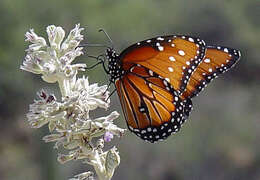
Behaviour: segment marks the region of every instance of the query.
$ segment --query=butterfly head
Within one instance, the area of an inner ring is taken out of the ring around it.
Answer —
[[[108,61],[108,74],[110,75],[110,79],[113,83],[114,82],[121,77],[124,72],[121,65],[119,56],[113,48],[107,48],[106,53],[106,57]]]

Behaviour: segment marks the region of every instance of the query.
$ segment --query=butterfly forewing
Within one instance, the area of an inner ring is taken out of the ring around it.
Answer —
[[[154,72],[170,83],[177,92],[182,93],[186,87],[188,81],[192,73],[203,59],[205,52],[205,42],[199,39],[186,36],[164,36],[146,40],[133,45],[128,48],[121,53],[120,57],[124,71],[132,71],[132,67],[136,65],[140,65],[145,67],[149,70],[148,74],[152,76]]]
[[[237,50],[225,47],[220,47],[208,46],[206,50],[206,52],[205,56],[203,60],[195,70],[192,74],[192,75],[184,92],[182,95],[185,98],[191,98],[197,95],[204,89],[206,85],[218,76],[218,75],[223,73],[230,69],[239,59],[240,57],[240,52]]]

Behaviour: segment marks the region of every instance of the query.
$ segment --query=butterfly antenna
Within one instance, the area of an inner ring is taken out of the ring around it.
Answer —
[[[110,47],[104,44],[93,44],[87,43],[85,44],[80,44],[79,47],[104,47],[108,48]]]
[[[103,32],[108,39],[110,43],[112,46],[112,48],[114,48],[114,44],[112,40],[105,30],[101,28],[100,30],[99,28],[99,32]]]

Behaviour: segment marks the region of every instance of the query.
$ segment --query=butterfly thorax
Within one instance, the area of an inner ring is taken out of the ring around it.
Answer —
[[[109,47],[106,51],[106,57],[108,61],[108,73],[110,76],[110,80],[111,82],[115,82],[116,80],[121,78],[124,72],[124,71],[120,62],[120,56],[116,53],[114,49],[110,48]]]

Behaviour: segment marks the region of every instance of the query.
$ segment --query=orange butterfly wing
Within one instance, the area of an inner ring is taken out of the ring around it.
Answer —
[[[161,140],[166,138],[173,133],[177,132],[180,128],[184,121],[184,111],[185,105],[177,95],[178,93],[173,89],[169,83],[165,83],[163,79],[159,77],[159,75],[155,73],[151,76],[148,69],[142,66],[137,66],[132,67],[132,72],[127,74],[121,79],[115,82],[117,90],[124,113],[127,124],[130,130],[143,139],[147,141],[154,142]],[[169,90],[166,89],[167,86]]]
[[[206,50],[206,52],[205,56],[202,61],[192,74],[184,92],[183,91],[182,97],[183,99],[190,98],[191,98],[198,95],[207,85],[209,83],[219,75],[225,72],[235,65],[235,63],[239,60],[240,56],[241,56],[239,51],[231,48],[217,46],[217,47],[212,46],[208,46]]]
[[[152,76],[154,72],[171,84],[171,85],[177,92],[182,93],[186,87],[188,81],[191,75],[194,70],[199,64],[204,56],[205,52],[205,45],[204,41],[196,38],[185,36],[162,36],[164,37],[159,37],[142,41],[129,47],[120,54],[120,57],[122,61],[123,69],[126,71],[132,71],[131,67],[137,64],[145,67],[149,70],[149,74]]]

